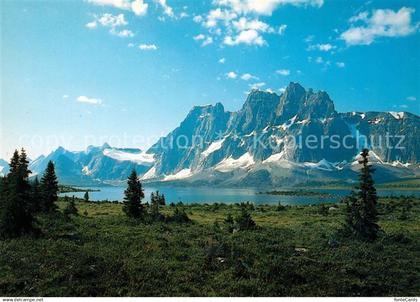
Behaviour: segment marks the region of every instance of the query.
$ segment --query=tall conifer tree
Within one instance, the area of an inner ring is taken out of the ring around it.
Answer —
[[[127,184],[127,188],[124,193],[125,193],[123,210],[128,217],[135,218],[140,218],[143,213],[143,206],[141,202],[144,197],[144,194],[141,183],[138,178],[137,174],[135,170],[133,170],[128,179]]]
[[[57,177],[55,173],[55,168],[53,162],[49,160],[47,167],[41,180],[41,188],[43,200],[42,201],[42,210],[46,212],[54,211],[57,208],[56,203],[58,199],[58,189],[59,191]]]
[[[362,166],[359,176],[359,184],[356,188],[356,192],[352,192],[351,196],[347,200],[347,211],[346,224],[352,233],[367,240],[372,240],[376,239],[379,230],[376,205],[377,207],[377,193],[374,185],[373,174],[375,170],[372,166],[368,164],[368,157],[369,153],[368,149],[364,149],[361,153],[359,162]]]

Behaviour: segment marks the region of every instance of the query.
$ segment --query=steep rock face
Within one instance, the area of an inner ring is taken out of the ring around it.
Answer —
[[[222,179],[226,183],[249,182],[257,178],[270,179],[268,183],[277,183],[281,180],[308,178],[308,169],[324,169],[321,177],[332,178],[353,175],[349,165],[347,171],[332,175],[331,170],[343,170],[346,163],[351,163],[358,152],[364,147],[369,147],[382,162],[400,161],[404,163],[418,163],[419,145],[419,117],[409,113],[388,113],[378,112],[356,113],[336,113],[333,102],[325,91],[306,90],[297,83],[291,83],[282,95],[256,90],[249,94],[242,108],[237,112],[230,113],[222,111],[222,105],[199,107],[195,107],[177,129],[161,140],[165,141],[175,141],[182,135],[190,138],[195,134],[203,137],[206,143],[180,148],[176,146],[164,149],[153,146],[148,152],[157,154],[154,177],[158,179],[187,170],[180,178],[186,177],[200,179],[200,175],[212,173],[212,183]],[[383,145],[377,146],[363,137],[384,137],[388,134],[393,135],[405,135],[401,149],[389,148]],[[299,163],[309,163],[302,166],[288,165],[278,168],[279,164],[284,162]],[[245,171],[243,178],[238,176]],[[324,167],[331,164],[335,167]]]
[[[228,123],[231,117],[231,113],[224,111],[224,107],[220,102],[215,105],[201,106],[197,106],[192,109],[180,126],[168,135],[162,138],[147,151],[156,155],[156,161],[155,170],[156,175],[162,175],[174,173],[186,168],[193,168],[197,166],[201,152],[213,142],[222,136],[226,131]]]
[[[253,90],[248,96],[242,108],[235,116],[230,127],[230,129],[242,134],[247,134],[256,131],[260,131],[272,122],[275,116],[275,110],[279,102],[279,96],[274,93],[265,92],[257,90]]]

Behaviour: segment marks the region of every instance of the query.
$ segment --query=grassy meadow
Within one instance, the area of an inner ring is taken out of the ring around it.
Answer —
[[[75,202],[80,215],[67,218],[61,213],[66,204],[61,198],[59,202],[60,211],[54,215],[36,217],[41,234],[37,238],[29,237],[0,241],[0,296],[420,296],[420,198],[381,198],[379,202],[380,219],[379,223],[383,231],[375,242],[370,243],[344,237],[339,231],[344,220],[344,205],[289,206],[279,207],[275,205],[247,206],[258,227],[254,230],[230,232],[223,221],[230,212],[234,217],[241,210],[239,205],[214,204],[210,205],[182,205],[192,222],[188,223],[164,222],[154,222],[144,223],[129,219],[122,213],[122,204]],[[175,207],[166,205],[161,211],[170,216]]]

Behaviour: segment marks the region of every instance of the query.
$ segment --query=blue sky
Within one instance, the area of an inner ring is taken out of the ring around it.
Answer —
[[[31,157],[48,152],[60,145],[71,150],[81,150],[87,145],[108,142],[112,145],[145,148],[177,126],[193,106],[221,102],[227,110],[237,110],[243,105],[247,93],[253,86],[279,93],[291,80],[301,83],[304,87],[328,91],[338,111],[407,111],[420,114],[419,15],[419,1],[246,0],[185,1],[157,0],[17,1],[1,1],[1,127],[0,157],[8,159],[14,148],[24,146]]]

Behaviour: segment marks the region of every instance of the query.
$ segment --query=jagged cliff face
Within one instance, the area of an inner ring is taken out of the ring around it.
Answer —
[[[261,167],[277,165],[284,166],[284,162],[305,163],[306,167],[322,162],[337,165],[341,163],[351,163],[362,147],[369,147],[375,154],[376,161],[418,164],[418,156],[420,148],[418,140],[420,122],[418,116],[408,113],[369,112],[365,113],[336,113],[333,102],[325,91],[306,90],[298,83],[291,83],[282,95],[256,90],[249,94],[242,108],[237,112],[225,112],[221,104],[193,108],[180,126],[153,146],[148,152],[155,154],[155,162],[153,173],[149,173],[146,178],[167,179],[187,178],[204,173],[241,173],[245,171],[249,175],[258,170],[261,175],[274,175],[273,169],[262,169]],[[304,142],[309,138],[317,141],[316,146]],[[184,140],[189,141],[188,145],[175,143]],[[404,139],[399,143],[398,135],[405,135]],[[387,136],[391,138],[389,147],[385,141]],[[340,144],[331,141],[331,137],[336,137]],[[198,140],[194,141],[195,135],[203,140]],[[300,170],[296,167],[290,168],[295,171]],[[301,173],[306,174],[305,168]]]
[[[48,161],[54,160],[59,177],[63,183],[78,184],[91,184],[123,181],[134,167],[145,181],[183,181],[195,184],[210,184],[255,186],[264,185],[273,186],[326,181],[353,181],[356,177],[357,165],[354,161],[357,154],[364,147],[371,149],[371,161],[377,165],[376,180],[390,181],[398,178],[419,176],[420,132],[420,117],[406,112],[363,112],[337,113],[333,102],[326,92],[307,90],[297,83],[291,83],[282,95],[256,90],[250,92],[242,108],[236,112],[227,112],[221,104],[194,107],[176,129],[158,141],[146,152],[135,149],[117,149],[106,144],[100,147],[91,147],[81,152],[72,152],[59,148],[46,157],[41,157],[30,163],[30,169],[35,173],[43,173]],[[8,167],[0,163],[2,172],[7,171]]]

